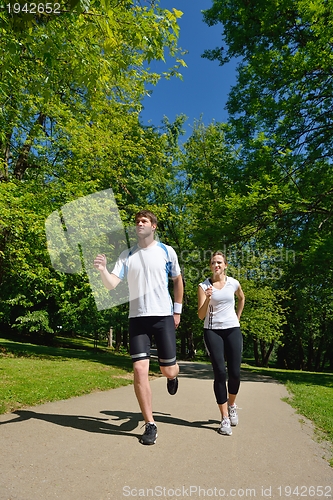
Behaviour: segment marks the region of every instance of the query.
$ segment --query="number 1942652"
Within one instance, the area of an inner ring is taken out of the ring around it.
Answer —
[[[6,7],[9,13],[17,14],[21,13],[22,14],[44,14],[42,13],[49,14],[60,14],[60,3],[26,3],[22,4],[18,3],[8,3]]]

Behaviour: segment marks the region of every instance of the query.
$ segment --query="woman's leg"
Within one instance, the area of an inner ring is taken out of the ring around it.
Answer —
[[[237,406],[235,404],[236,397],[238,393],[240,385],[240,374],[243,340],[241,332],[239,327],[225,330],[225,338],[224,336],[226,359],[227,359],[228,373],[228,411],[231,425],[236,426],[238,422]]]
[[[228,370],[228,383],[229,401],[229,405],[233,405],[239,390],[240,384],[240,373],[242,353],[243,341],[242,335],[241,331],[239,327],[229,329],[225,330],[223,335],[224,339],[225,353],[227,362]]]
[[[208,353],[209,353],[214,373],[214,382],[213,386],[217,404],[220,410],[222,417],[228,417],[228,402],[226,382],[226,369],[224,357],[224,341],[220,335],[220,331],[208,329],[204,329],[204,338]]]

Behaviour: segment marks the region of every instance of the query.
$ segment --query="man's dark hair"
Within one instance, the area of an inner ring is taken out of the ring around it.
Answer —
[[[157,219],[156,215],[152,212],[148,210],[140,210],[135,216],[135,220],[136,222],[138,218],[143,217],[148,218],[151,222],[153,224],[157,225],[158,222]]]

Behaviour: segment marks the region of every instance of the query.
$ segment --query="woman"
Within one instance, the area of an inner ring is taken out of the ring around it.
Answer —
[[[214,376],[214,392],[221,415],[221,424],[218,432],[225,435],[232,435],[231,426],[237,426],[238,420],[237,407],[235,403],[240,384],[240,369],[243,343],[239,320],[244,307],[245,297],[239,282],[235,279],[226,276],[227,260],[224,254],[216,251],[211,257],[210,266],[212,273],[212,277],[199,284],[198,293],[198,317],[204,321],[204,341],[213,366]],[[227,393],[225,358],[228,366],[228,396]],[[235,310],[235,295],[238,297],[237,310]]]

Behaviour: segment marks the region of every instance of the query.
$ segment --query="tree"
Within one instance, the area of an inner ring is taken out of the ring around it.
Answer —
[[[327,278],[327,264],[318,251],[315,278],[311,268],[303,266],[303,262],[312,262],[312,249],[327,248],[332,244],[332,213],[333,175],[331,167],[332,152],[332,95],[331,61],[332,55],[331,36],[332,4],[319,0],[309,3],[303,0],[255,4],[236,0],[228,3],[215,0],[211,9],[205,12],[205,21],[210,25],[219,23],[223,25],[224,48],[219,47],[205,52],[206,57],[219,60],[222,65],[233,57],[239,58],[237,83],[230,93],[227,106],[231,117],[230,126],[236,141],[241,144],[242,176],[245,197],[250,201],[254,186],[259,194],[251,212],[254,220],[253,235],[265,229],[265,238],[274,246],[294,251],[297,258],[283,265],[285,275],[280,284],[288,283],[294,308],[288,309],[288,321],[285,327],[285,345],[292,344],[292,338],[297,338],[298,353],[294,352],[294,359],[287,355],[289,365],[295,363],[302,367],[314,365],[314,356],[323,360],[325,356],[324,341],[316,341],[318,329],[324,332],[330,345],[332,337],[327,328],[326,297],[331,296],[332,280]],[[305,283],[314,278],[317,286],[310,288],[313,299],[309,301],[309,290]],[[319,303],[325,320],[320,327],[317,322]],[[305,306],[311,309],[305,314]]]
[[[0,191],[1,227],[0,242],[1,324],[9,328],[15,324],[32,333],[36,322],[44,325],[44,331],[50,334],[63,324],[79,332],[86,325],[91,332],[106,320],[91,313],[92,299],[87,290],[88,283],[84,275],[72,276],[60,275],[53,270],[47,253],[44,224],[48,215],[72,200],[111,186],[114,190],[125,224],[138,206],[149,201],[152,183],[170,178],[169,162],[163,156],[163,137],[140,125],[138,116],[147,83],[156,83],[161,76],[149,70],[150,61],[164,58],[165,49],[177,60],[178,12],[159,9],[156,4],[148,7],[121,1],[114,4],[91,2],[89,12],[62,9],[60,15],[44,16],[9,15],[4,11],[0,12],[1,49],[0,56]],[[163,76],[175,75],[183,61],[179,60]],[[145,183],[146,171],[150,170],[150,181]],[[76,323],[70,313],[76,314]]]
[[[246,306],[241,322],[242,330],[248,345],[248,340],[251,339],[253,343],[253,350],[256,366],[263,366],[267,367],[274,348],[282,344],[283,327],[285,320],[285,312],[282,306],[282,293],[267,285],[253,280],[242,281],[242,285],[246,298]]]
[[[331,226],[332,176],[330,165],[333,144],[331,131],[332,121],[329,111],[332,105],[331,59],[332,49],[330,42],[331,32],[329,20],[333,18],[331,5],[321,0],[309,3],[304,0],[257,4],[255,10],[251,2],[245,4],[237,0],[227,3],[216,0],[205,14],[205,21],[210,25],[222,22],[226,48],[205,51],[205,56],[213,59],[218,58],[221,64],[233,57],[241,57],[237,84],[231,91],[228,102],[228,109],[231,115],[232,130],[242,144],[247,162],[246,169],[250,178],[255,151],[269,152],[260,169],[273,176],[278,184],[287,183],[292,204],[292,210],[287,206],[272,214],[286,216],[279,218],[284,222],[289,215],[289,224],[298,217],[316,219],[316,224]],[[256,178],[259,172],[256,167],[251,178]]]
[[[277,284],[281,276],[277,261],[281,257],[279,248],[269,248],[270,242],[256,226],[251,207],[254,202],[263,204],[258,194],[259,188],[264,198],[264,191],[260,186],[252,188],[251,192],[243,182],[238,149],[227,139],[228,125],[215,123],[205,127],[201,122],[197,122],[192,135],[184,146],[184,151],[179,161],[179,177],[182,187],[178,202],[185,212],[182,222],[185,239],[187,245],[184,262],[185,281],[188,285],[192,327],[195,334],[195,345],[202,347],[202,324],[194,319],[197,315],[197,285],[210,274],[209,261],[213,252],[221,249],[227,257],[230,275],[240,280],[247,298],[242,321],[243,332],[248,339],[252,339],[257,364],[267,365],[274,346],[279,344],[283,332],[282,327],[285,321],[285,312],[282,306],[283,293],[278,291]],[[249,237],[255,227],[255,236]]]

